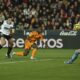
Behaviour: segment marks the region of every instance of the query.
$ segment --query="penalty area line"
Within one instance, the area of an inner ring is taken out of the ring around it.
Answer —
[[[52,61],[54,59],[38,59],[40,60],[37,59],[35,60],[31,60],[19,61],[12,61],[0,62],[0,66],[2,64],[11,64],[20,63],[29,62],[27,61],[35,62],[39,62],[48,61]]]

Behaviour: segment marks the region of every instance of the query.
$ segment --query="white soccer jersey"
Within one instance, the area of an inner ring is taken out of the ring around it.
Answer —
[[[10,24],[7,23],[7,20],[5,20],[1,26],[1,28],[0,32],[5,35],[10,35],[10,29],[14,27],[14,23],[13,22]]]

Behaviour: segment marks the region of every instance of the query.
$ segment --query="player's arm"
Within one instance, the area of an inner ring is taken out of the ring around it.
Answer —
[[[12,34],[16,33],[15,32],[15,29],[13,27],[12,29]]]
[[[10,34],[11,36],[14,35],[15,31],[15,29],[13,27],[8,30],[10,30]]]
[[[14,22],[11,22],[13,23],[9,26],[11,26],[10,30],[10,34],[14,35],[13,34],[15,33]]]

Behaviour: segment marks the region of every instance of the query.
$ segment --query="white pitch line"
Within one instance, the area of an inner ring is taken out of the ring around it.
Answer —
[[[20,61],[11,61],[7,62],[9,61],[5,62],[0,62],[0,66],[2,64],[12,64],[19,63],[23,63],[29,61],[35,62],[42,61],[50,61],[54,59],[41,59],[39,60],[32,60]]]
[[[27,62],[25,61],[10,61],[8,62],[0,62],[0,64],[11,64],[18,63]]]
[[[31,61],[50,61],[54,59],[41,59],[37,60],[38,59],[34,60]]]

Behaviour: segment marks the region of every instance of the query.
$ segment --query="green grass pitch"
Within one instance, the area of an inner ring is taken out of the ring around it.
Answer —
[[[69,59],[69,57],[73,54],[74,50],[75,49],[39,49],[36,56],[37,58],[37,60],[31,60],[29,59],[30,55],[26,57],[21,57],[15,56],[14,55],[12,59],[7,59],[5,56],[5,54],[7,50],[6,48],[1,50],[0,51],[0,80],[80,80],[80,58],[79,60],[80,56],[74,63],[75,64],[64,64],[64,61]],[[24,49],[16,49],[15,47],[14,51],[21,51]]]

